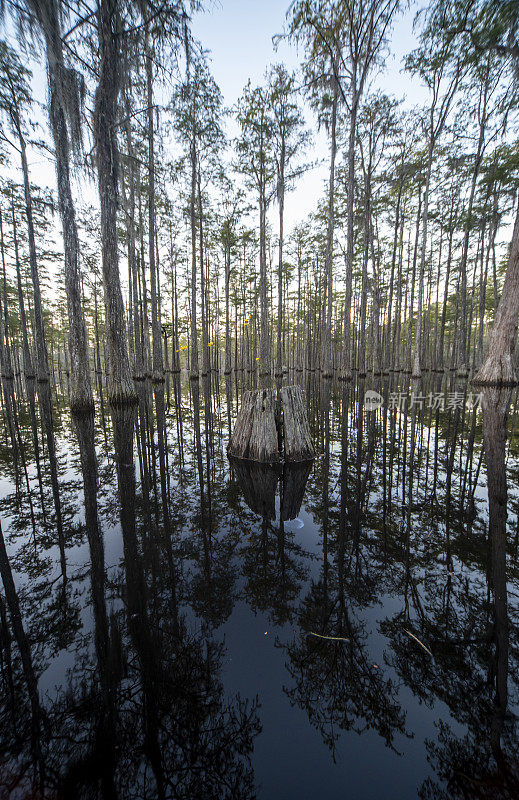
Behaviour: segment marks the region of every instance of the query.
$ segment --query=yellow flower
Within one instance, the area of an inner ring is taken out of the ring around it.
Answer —
[[[208,345],[209,347],[213,346],[213,342],[209,342]]]
[[[259,361],[259,357],[256,357],[256,360]]]

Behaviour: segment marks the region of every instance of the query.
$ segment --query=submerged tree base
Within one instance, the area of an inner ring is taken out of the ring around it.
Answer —
[[[311,439],[302,390],[299,386],[282,387],[278,398],[274,389],[267,389],[246,392],[228,448],[228,455],[236,458],[245,459],[265,464],[272,464],[282,462],[299,462],[311,460],[315,457],[315,452]]]
[[[487,359],[477,374],[472,380],[472,384],[476,386],[492,386],[497,387],[514,386],[518,383],[513,365],[511,356],[507,353],[505,357],[495,360],[489,357]]]
[[[95,404],[92,396],[89,399],[81,400],[80,399],[70,400],[70,408],[72,413],[79,415],[89,414],[95,411]]]
[[[120,389],[116,391],[109,391],[108,396],[108,400],[111,407],[118,408],[135,405],[138,401],[138,397],[133,387],[130,389]]]
[[[470,383],[475,386],[500,387],[512,387],[517,386],[519,382],[516,378],[504,379],[492,379],[494,380],[479,378],[481,377],[477,376]]]

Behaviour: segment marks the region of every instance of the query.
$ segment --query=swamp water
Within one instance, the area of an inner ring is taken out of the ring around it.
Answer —
[[[303,380],[316,456],[314,464],[275,470],[227,461],[226,447],[239,404],[236,382],[138,384],[139,404],[133,409],[113,410],[98,402],[96,416],[72,419],[64,396],[39,386],[37,396],[13,386],[4,413],[0,453],[0,517],[14,583],[4,557],[0,612],[0,798],[250,798],[296,800],[315,798],[519,798],[518,685],[519,577],[518,572],[519,442],[516,392],[487,390],[479,397],[467,384],[363,382],[342,385]]]

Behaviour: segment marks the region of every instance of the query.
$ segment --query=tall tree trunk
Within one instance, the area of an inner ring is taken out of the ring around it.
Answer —
[[[421,350],[422,318],[423,298],[427,242],[429,197],[434,145],[433,133],[431,129],[428,151],[426,179],[423,202],[422,239],[421,246],[418,297],[418,302],[416,328],[412,369],[412,378],[421,378]]]
[[[63,230],[65,273],[65,282],[69,323],[70,391],[71,408],[75,410],[93,409],[94,405],[90,375],[87,334],[83,315],[79,263],[79,242],[70,181],[70,142],[64,98],[68,95],[67,87],[70,83],[70,76],[65,67],[63,56],[58,7],[56,0],[48,0],[48,2],[35,4],[37,15],[45,37],[50,100],[49,107],[50,123],[55,149],[59,211]],[[42,351],[38,359],[38,379],[48,380],[48,365],[44,364],[45,357]],[[37,321],[36,338],[41,338],[42,334]],[[44,337],[39,346],[43,349]],[[39,314],[35,301],[35,313]]]
[[[129,195],[128,204],[127,224],[128,258],[129,278],[132,288],[132,306],[131,311],[133,315],[134,357],[134,378],[141,381],[144,377],[144,363],[142,342],[141,321],[139,311],[139,294],[136,258],[135,201],[135,187],[136,183],[135,166],[135,158],[130,123],[131,111],[128,93],[125,97],[125,112],[126,116],[125,129],[129,165],[128,170]]]
[[[454,230],[454,226],[453,222],[454,216],[454,198],[451,205],[451,210],[449,222],[448,247],[444,292],[439,338],[439,342],[436,359],[437,365],[443,369],[444,365],[444,341],[449,287],[452,253]]]
[[[17,280],[18,298],[21,328],[22,332],[23,362],[25,379],[32,379],[35,377],[28,337],[27,322],[23,292],[19,254],[17,230],[14,202],[14,197],[12,197],[12,215],[13,237],[15,253],[15,260]]]
[[[154,123],[152,57],[149,42],[146,44],[146,58],[148,137],[148,186],[149,198],[148,202],[149,216],[149,254],[151,301],[152,331],[152,376],[154,381],[160,381],[164,379],[164,372],[161,333],[160,314],[157,289],[157,268],[155,254],[155,176],[154,153]]]
[[[34,334],[36,349],[37,375],[39,381],[48,380],[49,374],[49,363],[45,332],[37,256],[36,250],[31,190],[30,184],[25,140],[19,127],[18,131],[24,186],[25,207],[27,222],[27,230],[29,250],[29,259],[34,301],[34,315],[35,329]]]
[[[479,133],[467,209],[460,267],[461,316],[460,321],[460,337],[458,357],[458,373],[460,377],[466,377],[469,358],[469,344],[470,334],[467,330],[467,270],[470,234],[473,227],[473,207],[478,177],[484,151],[487,114],[487,104],[489,84],[489,67],[490,61],[487,61],[487,72],[481,90],[478,113],[479,119]]]
[[[190,221],[191,229],[191,318],[190,325],[191,333],[190,337],[191,341],[190,356],[190,378],[196,381],[199,377],[198,355],[197,306],[196,300],[197,294],[197,263],[196,240],[196,192],[197,170],[197,154],[194,134],[190,149],[191,167]]]
[[[104,282],[106,333],[108,360],[108,396],[111,403],[118,404],[137,401],[131,376],[127,346],[125,313],[119,275],[117,229],[118,171],[116,124],[117,101],[119,89],[119,49],[122,32],[120,25],[117,0],[101,0],[98,13],[98,29],[100,60],[98,84],[95,95],[94,132],[96,149],[101,218],[102,265]]]
[[[355,177],[354,171],[355,163],[355,148],[358,104],[360,97],[356,87],[356,64],[354,64],[354,72],[352,78],[352,90],[350,114],[350,127],[348,141],[347,186],[347,208],[346,231],[347,240],[346,259],[345,294],[344,319],[344,340],[342,356],[341,373],[340,377],[345,380],[351,379],[351,316],[352,288],[354,253],[354,199]]]
[[[5,246],[3,230],[3,218],[1,208],[0,209],[0,248],[2,260],[3,286],[3,297],[0,303],[0,315],[1,321],[0,325],[1,331],[0,337],[2,341],[1,353],[2,357],[2,362],[1,366],[2,374],[2,378],[9,379],[13,379],[13,372],[11,356],[7,297],[7,283],[5,253]]]
[[[230,311],[229,307],[230,293],[231,252],[230,242],[224,244],[224,264],[225,274],[224,278],[225,282],[225,360],[224,373],[227,375],[231,373],[231,352],[230,329]]]
[[[332,334],[333,282],[333,256],[334,222],[335,161],[337,148],[336,133],[338,96],[339,87],[335,81],[332,100],[331,119],[330,169],[328,192],[327,221],[325,267],[325,282],[326,312],[322,343],[321,367],[323,377],[328,378],[333,377]]]
[[[392,320],[391,320],[394,289],[394,277],[397,253],[398,245],[398,236],[400,225],[400,210],[404,179],[404,170],[402,165],[401,175],[399,180],[398,191],[395,213],[395,220],[393,241],[389,290],[387,309],[387,316],[384,347],[384,360],[383,369],[389,369],[390,363]]]
[[[200,167],[197,176],[197,195],[198,207],[199,229],[199,248],[200,270],[201,317],[202,335],[202,376],[208,376],[210,369],[209,355],[208,320],[208,298],[206,282],[206,266],[204,262],[204,252],[205,254],[204,241],[203,210],[202,202],[201,183]]]
[[[510,253],[503,288],[490,338],[489,350],[484,363],[474,380],[474,384],[500,385],[515,384],[515,371],[514,356],[517,336],[519,309],[519,203],[518,205],[510,249]]]
[[[265,194],[266,190],[264,169],[262,166],[260,178],[260,195],[259,200],[260,222],[260,284],[259,288],[260,300],[260,327],[259,370],[260,386],[268,386],[271,371],[270,366],[270,353],[268,319],[267,276],[266,251],[266,212],[267,204]]]
[[[283,268],[284,221],[285,183],[285,168],[286,150],[284,133],[282,135],[280,157],[280,166],[278,180],[279,223],[278,277],[278,304],[277,337],[276,376],[279,388],[281,387],[283,369]]]

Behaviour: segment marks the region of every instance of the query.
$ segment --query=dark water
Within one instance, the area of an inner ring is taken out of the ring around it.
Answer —
[[[519,445],[515,392],[487,390],[480,408],[467,385],[423,384],[413,390],[425,398],[412,404],[410,385],[333,385],[304,381],[317,457],[313,465],[278,472],[229,463],[224,452],[239,400],[234,381],[217,385],[139,386],[139,406],[115,412],[98,403],[96,417],[72,420],[63,395],[4,388],[0,516],[15,583],[11,586],[4,558],[0,638],[0,797],[25,798],[288,798],[519,798],[519,769],[517,740],[519,587],[517,558]],[[382,408],[368,412],[363,397],[368,387],[382,392]]]

